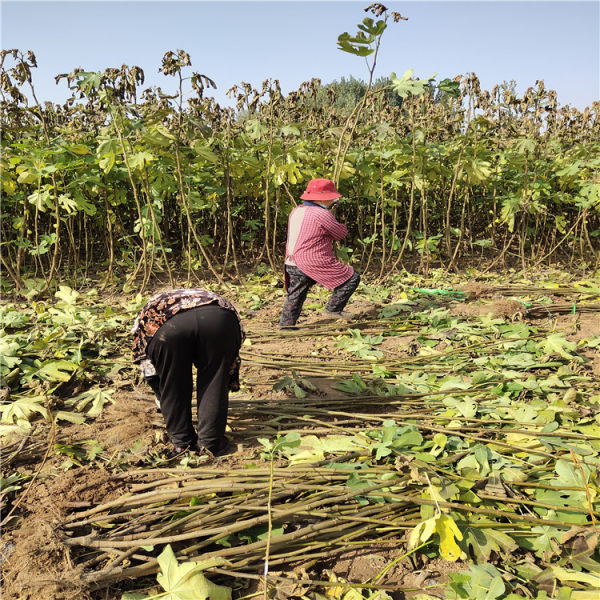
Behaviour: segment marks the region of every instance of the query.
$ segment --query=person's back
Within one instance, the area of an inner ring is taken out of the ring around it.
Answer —
[[[306,191],[301,197],[305,202],[293,210],[289,216],[285,263],[285,279],[288,295],[281,314],[280,327],[293,326],[297,320],[309,289],[316,282],[333,291],[332,296],[325,309],[326,314],[333,316],[349,317],[348,313],[344,313],[343,309],[360,281],[360,277],[351,267],[340,262],[335,256],[332,242],[342,240],[348,233],[347,228],[335,218],[329,210],[341,196],[332,181],[325,179],[314,179],[309,182]]]
[[[298,267],[307,275],[328,289],[333,289],[352,276],[353,270],[349,265],[345,265],[336,258],[333,251],[332,242],[342,240],[347,234],[347,228],[336,220],[332,213],[327,209],[316,204],[306,203],[295,208],[290,215],[288,225],[288,239],[285,264]]]
[[[227,419],[229,390],[239,390],[240,346],[245,336],[238,313],[230,302],[216,293],[200,288],[166,290],[153,295],[138,315],[131,330],[133,338],[133,361],[140,366],[142,374],[155,393],[157,402],[173,446],[167,453],[170,459],[186,451],[195,451],[217,456],[228,451],[229,441],[225,435]],[[193,388],[192,368],[196,366],[197,432],[192,421],[191,399]]]

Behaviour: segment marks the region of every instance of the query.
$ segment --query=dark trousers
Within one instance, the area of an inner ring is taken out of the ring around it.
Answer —
[[[304,303],[309,289],[317,282],[302,272],[298,267],[287,265],[285,267],[288,280],[287,295],[280,320],[280,326],[294,326],[300,315]],[[355,271],[352,276],[345,282],[334,289],[325,309],[331,312],[341,312],[346,305],[352,294],[356,289],[360,281],[360,276]]]
[[[234,313],[215,304],[210,304],[176,314],[160,327],[148,345],[147,354],[157,372],[161,411],[165,420],[167,431],[173,444],[180,447],[196,446],[196,442],[212,451],[216,450],[224,436],[227,419],[228,408],[230,369],[241,345],[241,336],[238,320]],[[193,364],[197,370],[197,409],[198,431],[193,429],[191,402],[193,388],[192,369]]]

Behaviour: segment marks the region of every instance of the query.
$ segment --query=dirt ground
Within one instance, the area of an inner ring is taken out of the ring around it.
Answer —
[[[68,454],[53,452],[54,444],[70,445],[96,439],[102,448],[102,455],[113,464],[121,458],[134,469],[137,461],[141,464],[148,453],[159,452],[167,441],[160,413],[156,411],[151,390],[141,383],[131,382],[115,394],[115,403],[106,406],[100,416],[81,425],[64,423],[55,431],[47,424],[36,423],[27,440],[12,440],[4,447],[4,458],[10,455],[23,442],[23,449],[11,460],[10,469],[35,476],[3,511],[5,520],[10,510],[14,511],[4,527],[0,546],[3,572],[3,600],[120,600],[121,592],[85,592],[77,586],[77,570],[67,547],[62,542],[56,527],[71,511],[103,503],[127,493],[131,489],[132,481],[114,477],[114,469],[104,469],[100,460],[82,466],[70,465]],[[252,332],[267,331],[278,332],[279,302],[271,302],[256,310],[243,310],[248,326],[249,345],[245,349],[265,358],[265,364],[259,365],[246,362],[242,368],[243,389],[232,396],[230,423],[236,451],[213,464],[216,473],[225,468],[242,466],[246,460],[258,461],[257,424],[251,424],[237,411],[235,398],[253,397],[286,400],[286,392],[273,390],[273,384],[285,374],[269,364],[269,357],[311,357],[322,360],[329,360],[342,354],[335,346],[335,336],[301,338],[276,336],[259,338]],[[348,581],[363,582],[381,572],[390,561],[404,553],[405,549],[383,545],[343,553],[321,564],[321,579],[334,575]],[[435,593],[436,586],[448,580],[447,573],[460,570],[465,566],[436,559],[425,564],[402,561],[387,571],[380,583]],[[453,315],[472,316],[490,313],[511,320],[524,318],[523,303],[505,298],[481,299],[482,290],[475,285],[470,292],[477,302],[453,303]],[[600,334],[600,319],[597,312],[538,320],[532,323],[564,332],[571,342]],[[412,352],[415,336],[407,335],[384,340],[381,350],[409,356]],[[364,319],[375,318],[382,305],[360,299],[347,307]],[[329,322],[318,309],[306,310],[300,324],[314,326]],[[331,383],[317,377],[310,380],[318,386],[313,395],[341,396],[340,392],[331,388]],[[590,360],[586,367],[600,379],[600,352],[590,351],[586,355]],[[286,598],[299,591],[281,589],[279,595]],[[67,589],[61,585],[67,576],[72,583]],[[412,595],[399,592],[394,596],[400,599]]]

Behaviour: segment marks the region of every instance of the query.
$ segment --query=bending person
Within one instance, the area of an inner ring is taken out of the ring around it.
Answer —
[[[289,216],[285,263],[285,284],[287,295],[280,319],[280,327],[294,326],[299,317],[309,289],[317,282],[333,292],[323,312],[328,316],[347,319],[351,319],[353,315],[343,310],[360,281],[360,277],[351,266],[341,263],[335,256],[333,250],[333,242],[343,239],[348,233],[346,226],[336,220],[330,210],[341,196],[333,182],[327,179],[314,179],[309,182],[305,192],[301,197],[305,202],[293,210]]]
[[[214,292],[197,288],[169,290],[157,293],[147,302],[136,319],[131,332],[133,336],[133,361],[139,365],[145,378],[155,392],[173,448],[173,452],[177,454],[186,450],[197,450],[217,456],[227,452],[229,443],[224,434],[227,422],[229,391],[239,390],[239,349],[245,336],[238,314],[231,303]],[[197,369],[196,387],[197,391],[197,433],[193,426],[191,402],[193,388],[192,365]]]

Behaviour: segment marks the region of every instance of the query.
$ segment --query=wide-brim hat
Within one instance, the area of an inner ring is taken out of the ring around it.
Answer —
[[[337,191],[337,190],[333,181],[326,179],[317,179],[312,179],[308,184],[305,192],[300,198],[304,200],[315,201],[328,201],[337,199],[343,196]]]

